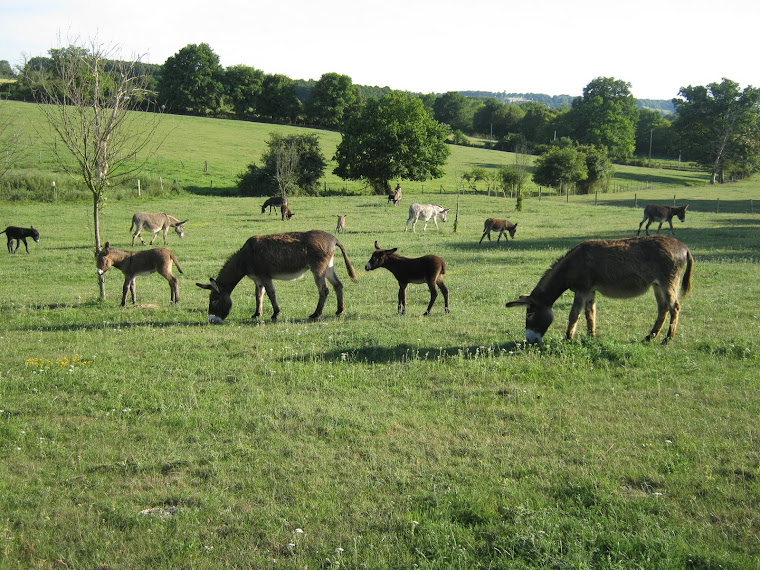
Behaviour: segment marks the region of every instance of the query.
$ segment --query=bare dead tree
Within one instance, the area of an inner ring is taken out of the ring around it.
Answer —
[[[286,198],[291,189],[297,186],[298,172],[298,166],[300,158],[298,142],[294,140],[283,139],[279,145],[274,149],[276,161],[276,166],[275,177],[282,197]]]
[[[149,158],[156,152],[165,138],[156,136],[162,117],[154,102],[154,94],[144,88],[145,78],[136,72],[140,57],[129,61],[120,60],[118,47],[106,46],[96,39],[90,41],[87,47],[71,44],[67,47],[50,51],[52,62],[51,68],[30,72],[32,77],[26,77],[49,127],[62,144],[52,144],[52,149],[60,166],[72,177],[82,179],[92,194],[95,255],[100,251],[101,244],[99,215],[107,187],[116,180],[128,176],[141,169]],[[106,299],[102,274],[99,278],[100,299]]]

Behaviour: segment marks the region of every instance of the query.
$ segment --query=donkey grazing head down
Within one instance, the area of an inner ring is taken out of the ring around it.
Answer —
[[[419,219],[422,218],[425,222],[422,230],[425,230],[430,219],[432,218],[437,229],[439,229],[437,221],[437,217],[440,216],[443,222],[447,222],[447,212],[450,210],[439,205],[414,203],[410,205],[408,218],[404,230],[406,233],[409,223],[413,221],[412,228],[414,233],[416,230],[416,226]]]
[[[277,320],[280,310],[272,280],[292,280],[301,277],[306,271],[311,270],[319,293],[317,308],[309,318],[315,320],[321,316],[329,292],[326,282],[330,282],[336,294],[338,316],[344,311],[343,286],[335,271],[333,263],[336,246],[341,249],[350,278],[356,280],[356,275],[343,246],[332,234],[317,230],[305,232],[294,232],[256,236],[249,238],[242,248],[228,259],[216,279],[212,278],[208,284],[195,283],[199,287],[210,291],[208,321],[220,325],[229,314],[232,306],[231,293],[246,275],[254,281],[256,290],[256,311],[252,318],[261,316],[263,309],[263,298],[265,291],[273,307],[272,321]]]
[[[14,226],[9,226],[4,230],[0,234],[5,233],[7,237],[7,247],[10,254],[15,254],[21,242],[23,242],[27,253],[29,254],[28,244],[26,238],[30,237],[37,243],[39,243],[40,236],[38,231],[32,225],[30,228],[26,228]]]
[[[159,232],[163,231],[163,244],[167,245],[167,238],[169,229],[174,228],[179,238],[183,238],[184,234],[184,226],[189,220],[182,221],[165,213],[139,212],[133,215],[130,232],[134,227],[135,231],[132,237],[132,246],[135,246],[135,241],[138,237],[143,245],[146,243],[140,235],[143,229],[149,230],[152,234],[152,238],[149,245],[152,245]]]
[[[479,243],[482,243],[483,239],[487,236],[490,242],[492,237],[490,235],[491,231],[498,231],[497,244],[503,235],[508,242],[507,233],[514,239],[516,231],[517,223],[513,224],[505,219],[487,218],[484,223],[484,230]]]
[[[683,296],[691,289],[693,258],[687,247],[673,237],[657,236],[608,240],[591,240],[583,242],[558,259],[542,277],[532,292],[506,304],[507,307],[526,306],[526,341],[539,343],[554,319],[552,308],[555,301],[569,288],[575,295],[569,317],[566,338],[572,340],[581,310],[585,312],[588,334],[594,336],[596,332],[596,310],[595,295],[597,291],[608,297],[627,298],[642,295],[652,286],[657,301],[658,313],[653,327],[644,340],[649,341],[655,338],[661,330],[667,314],[670,313],[670,324],[663,343],[670,341],[675,335],[680,307],[678,296],[679,282]]]
[[[382,267],[390,271],[397,280],[399,285],[398,300],[398,314],[406,314],[406,289],[409,283],[421,284],[427,283],[430,293],[430,300],[424,315],[429,315],[438,293],[435,287],[439,288],[444,297],[445,313],[449,313],[449,304],[448,291],[443,279],[446,269],[445,263],[439,256],[429,255],[417,258],[406,258],[396,254],[397,248],[386,250],[380,248],[376,240],[375,250],[365,266],[365,270],[370,271]]]

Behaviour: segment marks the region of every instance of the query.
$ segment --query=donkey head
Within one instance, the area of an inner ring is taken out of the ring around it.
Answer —
[[[379,247],[377,240],[375,243],[375,250],[372,255],[368,262],[366,263],[365,268],[366,271],[370,271],[384,266],[386,260],[388,256],[393,255],[397,251],[397,247],[389,250],[385,250]]]
[[[40,238],[38,230],[36,230],[32,225],[30,228],[31,232],[31,236],[36,243],[39,243]]]
[[[447,221],[447,212],[450,210],[447,208],[440,210],[440,216],[442,221],[445,222]]]
[[[681,207],[676,208],[675,207],[673,211],[681,222],[684,222],[685,220],[686,211],[688,207],[688,204]]]
[[[184,234],[184,224],[188,222],[190,220],[188,219],[185,220],[172,225],[173,226],[179,238],[183,238]]]
[[[526,340],[530,343],[541,343],[545,333],[553,321],[554,317],[551,307],[537,301],[530,295],[521,295],[518,300],[513,301],[506,303],[506,307],[526,306]]]
[[[209,284],[196,283],[197,286],[211,291],[210,295],[208,315],[208,321],[213,324],[222,324],[224,320],[229,314],[232,307],[232,303],[230,293],[223,290],[217,283],[215,279],[211,278]]]
[[[516,231],[517,223],[514,223],[509,229],[508,227],[508,231],[510,235],[510,237],[514,239],[514,238]]]
[[[101,275],[110,269],[113,264],[113,260],[109,257],[110,249],[110,242],[106,242],[104,246],[97,254],[96,263],[97,269],[97,273]]]

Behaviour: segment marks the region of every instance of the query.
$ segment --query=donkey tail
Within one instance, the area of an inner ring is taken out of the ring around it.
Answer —
[[[171,258],[179,272],[183,274],[184,273],[180,265],[176,256],[173,252],[169,252]]]
[[[692,271],[693,267],[694,259],[690,251],[687,248],[686,253],[687,258],[686,263],[686,268],[682,279],[681,290],[684,296],[689,292],[691,288],[692,276]]]
[[[0,234],[5,233],[7,231],[7,227],[6,230],[0,231]]]
[[[336,239],[336,244],[340,249],[341,251],[348,270],[349,276],[355,282],[357,279],[355,271],[346,253],[344,246]]]

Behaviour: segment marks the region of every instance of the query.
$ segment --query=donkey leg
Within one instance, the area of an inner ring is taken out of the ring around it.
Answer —
[[[280,308],[277,302],[275,289],[271,280],[264,283],[264,288],[271,303],[273,307],[273,313],[271,319],[272,321],[276,321],[280,312]]]
[[[479,244],[481,244],[483,240],[486,236],[488,233],[488,237],[489,241],[491,241],[490,234],[490,232],[486,231],[485,230],[481,238],[480,239]]]
[[[667,344],[675,335],[678,322],[679,315],[680,309],[680,304],[676,299],[670,307],[670,322],[668,330],[665,339],[663,339],[662,344]]]
[[[430,293],[430,300],[427,309],[423,314],[425,316],[429,315],[435,301],[438,295],[436,287],[436,283],[435,279],[428,281],[428,285]]]
[[[314,312],[309,317],[310,320],[315,320],[321,317],[326,299],[329,293],[324,274],[320,275],[315,274],[314,277],[318,289],[319,297],[317,306]]]
[[[263,285],[257,283],[255,288],[256,304],[256,311],[252,317],[252,318],[256,318],[260,317],[263,313],[263,298],[265,290]]]
[[[24,243],[27,254],[29,254],[28,244],[26,238],[24,238],[26,237],[22,238]]]
[[[586,297],[580,293],[576,293],[574,299],[569,316],[568,325],[566,332],[566,340],[572,340],[574,335],[581,310],[583,309],[586,303]]]
[[[403,315],[405,314],[406,306],[406,290],[408,283],[403,283],[399,282],[398,303],[398,308],[397,310],[398,314]]]
[[[636,236],[640,235],[640,231],[642,226],[647,219],[647,217],[645,217],[640,223],[637,232]],[[648,229],[648,226],[647,227]]]
[[[672,235],[675,235],[674,227],[672,221],[672,219],[669,219],[668,221],[671,231]]]
[[[171,274],[169,280],[171,295],[171,302],[175,304],[179,302],[178,287],[178,279]]]
[[[587,332],[589,336],[595,336],[595,322],[596,312],[595,295],[592,293],[591,297],[586,301],[585,308],[585,313],[587,328]]]
[[[644,342],[649,342],[657,336],[661,330],[663,325],[671,304],[667,298],[660,285],[654,284],[653,287],[654,293],[657,301],[658,313],[654,324],[649,334],[644,338]]]
[[[450,312],[449,305],[449,300],[448,289],[444,283],[442,277],[439,276],[437,284],[443,295],[445,307],[444,311],[448,314]]]
[[[337,308],[336,315],[341,315],[344,311],[344,306],[343,287],[342,283],[337,276],[333,267],[329,267],[326,276],[332,285],[336,295],[337,299]]]

